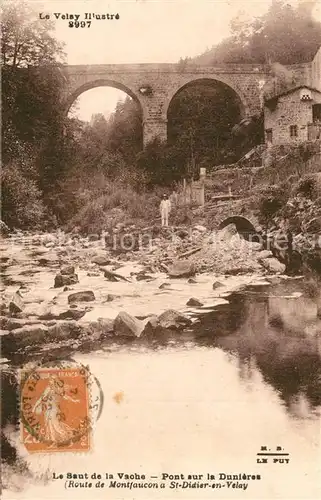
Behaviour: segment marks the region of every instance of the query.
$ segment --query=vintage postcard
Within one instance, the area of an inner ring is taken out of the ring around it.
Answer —
[[[1,323],[1,442],[2,496],[3,500],[196,499],[321,499],[321,0],[3,0],[1,7],[2,98]]]

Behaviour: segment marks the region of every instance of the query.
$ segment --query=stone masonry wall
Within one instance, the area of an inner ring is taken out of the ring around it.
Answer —
[[[287,144],[291,143],[295,144],[308,140],[308,129],[307,125],[312,122],[312,105],[317,102],[321,102],[321,95],[316,92],[312,92],[312,101],[300,101],[300,88],[295,91],[286,95],[280,96],[275,110],[271,110],[266,105],[264,112],[265,131],[268,129],[272,129],[273,137],[272,141],[273,145],[280,144]],[[290,137],[290,125],[297,125],[298,129],[298,133],[297,137]]]
[[[171,100],[180,89],[191,82],[204,79],[221,82],[232,88],[239,98],[241,110],[243,117],[260,113],[261,109],[260,82],[268,77],[264,66],[254,65],[228,65],[217,67],[205,67],[194,65],[166,64],[154,65],[155,64],[125,65],[116,65],[66,66],[64,71],[69,84],[68,93],[65,97],[66,112],[80,94],[92,88],[100,86],[110,86],[123,90],[140,103],[142,109],[144,145],[156,136],[165,141],[167,136],[167,113]],[[143,95],[139,89],[148,86],[152,89],[151,95]]]

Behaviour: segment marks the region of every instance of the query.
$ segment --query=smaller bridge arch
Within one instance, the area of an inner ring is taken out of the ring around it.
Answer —
[[[219,230],[223,229],[230,224],[234,224],[238,233],[242,236],[245,240],[254,242],[258,240],[255,237],[258,233],[253,223],[248,219],[242,216],[237,215],[233,215],[226,218],[219,224]]]

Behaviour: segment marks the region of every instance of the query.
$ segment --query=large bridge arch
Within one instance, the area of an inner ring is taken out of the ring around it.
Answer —
[[[234,84],[228,79],[220,76],[214,75],[203,75],[205,76],[196,75],[191,78],[189,74],[189,78],[183,79],[187,81],[180,82],[175,88],[171,89],[171,93],[167,97],[164,103],[163,113],[166,120],[168,116],[168,111],[173,100],[182,90],[191,86],[196,83],[212,83],[214,87],[216,83],[222,84],[229,88],[237,98],[240,106],[240,110],[242,118],[244,118],[250,114],[250,108],[246,98],[242,91]]]

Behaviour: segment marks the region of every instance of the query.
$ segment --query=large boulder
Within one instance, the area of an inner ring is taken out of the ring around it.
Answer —
[[[170,329],[182,329],[187,326],[191,325],[192,322],[190,318],[189,318],[183,314],[171,309],[167,310],[158,317],[158,325],[163,328]]]
[[[179,260],[175,262],[174,262],[172,266],[169,268],[168,273],[171,278],[188,278],[195,275],[196,271],[195,265],[194,263],[187,260]]]
[[[49,328],[42,324],[36,324],[34,325],[27,325],[16,329],[11,332],[7,335],[4,335],[2,339],[2,345],[3,353],[6,357],[10,353],[14,353],[31,345],[35,345],[43,343],[48,339],[48,334]]]
[[[24,318],[21,319],[19,318],[0,316],[0,327],[2,330],[6,330],[10,331],[29,325],[41,324],[43,322],[39,319],[33,319],[29,320]]]
[[[93,292],[89,290],[90,291],[82,291],[73,293],[68,296],[68,303],[73,304],[71,303],[80,302],[88,302],[93,301],[95,300],[95,296]]]
[[[42,324],[26,325],[20,328],[15,329],[8,334],[3,336],[2,341],[3,354],[8,357],[20,351],[24,352],[26,348],[33,349],[41,346],[45,346],[48,342],[56,340],[65,340],[78,338],[84,330],[84,327],[79,325],[76,321],[57,321],[54,325],[50,326]]]
[[[144,328],[144,322],[141,321],[127,313],[122,310],[117,316],[114,323],[114,335],[122,337],[140,337]]]
[[[75,284],[79,282],[77,274],[67,275],[63,275],[60,273],[55,276],[54,285],[55,288],[58,288],[66,286]]]
[[[271,273],[282,274],[285,272],[286,266],[275,258],[273,256],[272,258],[268,258],[264,259],[261,260],[262,265]]]

